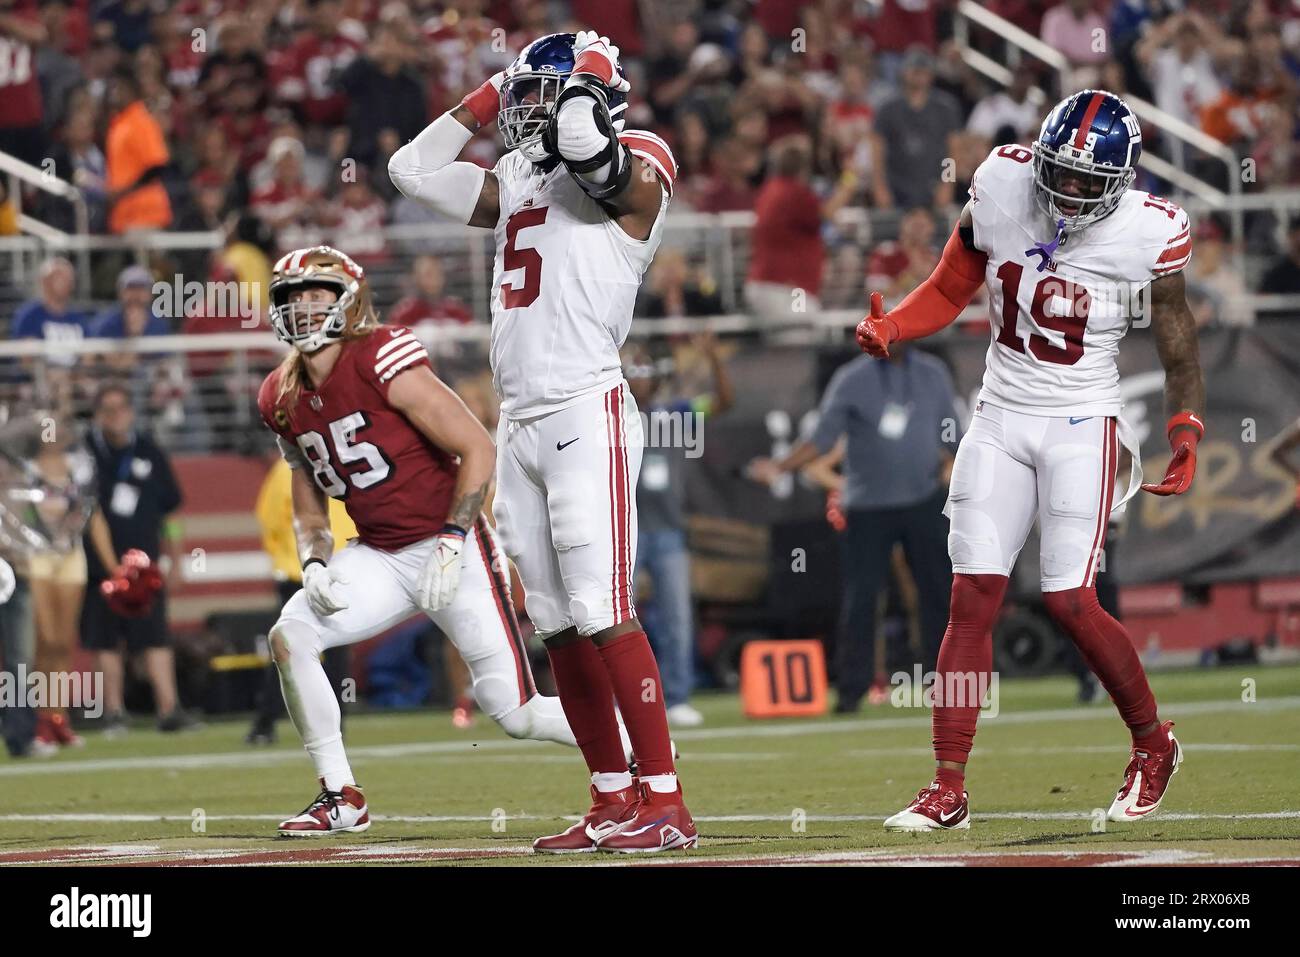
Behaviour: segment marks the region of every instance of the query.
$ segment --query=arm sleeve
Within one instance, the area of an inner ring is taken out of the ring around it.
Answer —
[[[968,249],[962,240],[958,226],[950,236],[939,262],[932,274],[887,314],[886,320],[893,323],[897,331],[896,339],[906,340],[923,338],[936,332],[953,322],[971,300],[984,282],[987,254]]]
[[[305,455],[296,444],[286,439],[281,435],[276,434],[276,445],[282,457],[290,469],[306,468],[308,464]]]
[[[473,163],[454,161],[474,135],[449,113],[444,113],[411,141],[396,151],[388,162],[389,176],[395,187],[407,197],[418,201],[457,222],[467,224],[474,213],[487,172]]]

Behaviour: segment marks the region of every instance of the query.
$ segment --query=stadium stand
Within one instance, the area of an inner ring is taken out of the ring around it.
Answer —
[[[193,628],[217,607],[257,609],[273,601],[248,518],[268,440],[253,407],[257,384],[279,355],[262,313],[270,264],[280,252],[311,242],[335,242],[367,267],[381,313],[403,308],[450,382],[471,390],[483,375],[491,275],[492,237],[442,222],[397,194],[385,175],[388,156],[539,33],[590,26],[615,38],[632,85],[629,125],[651,129],[672,145],[681,173],[661,253],[642,291],[634,336],[653,338],[688,379],[693,358],[686,334],[706,327],[726,337],[744,384],[773,390],[749,402],[753,422],[784,396],[806,411],[818,386],[775,385],[750,369],[770,347],[746,290],[755,231],[772,228],[820,278],[820,309],[801,316],[793,343],[840,354],[864,308],[867,280],[900,294],[931,268],[979,163],[992,147],[1032,137],[1047,105],[1081,85],[1098,84],[1128,97],[1142,119],[1147,148],[1138,187],[1177,199],[1193,213],[1206,255],[1193,258],[1188,289],[1204,329],[1293,323],[1300,314],[1300,248],[1293,223],[1300,214],[1297,84],[1300,79],[1300,9],[1285,0],[1063,0],[558,0],[178,0],[6,1],[0,4],[0,187],[0,402],[13,409],[67,398],[81,412],[102,376],[129,374],[157,435],[179,453],[182,482],[193,483],[185,547],[211,548],[219,560],[177,597],[174,624]],[[799,152],[805,189],[823,204],[821,226],[800,232],[761,219],[789,151]],[[73,263],[72,320],[17,327],[24,304],[43,302],[43,265],[56,255]],[[130,266],[143,267],[155,282],[151,317],[106,325]],[[149,176],[149,197],[136,217],[113,216],[123,175]],[[987,328],[981,300],[945,340],[973,355]],[[923,191],[902,192],[889,176],[917,159],[940,164]],[[499,156],[500,138],[487,130],[468,150],[484,166]],[[780,504],[769,520],[788,519],[797,505]],[[736,463],[714,463],[715,478]]]

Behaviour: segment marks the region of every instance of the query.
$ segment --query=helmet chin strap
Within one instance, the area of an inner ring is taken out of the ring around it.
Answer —
[[[1064,240],[1066,234],[1064,218],[1058,218],[1056,225],[1056,232],[1054,237],[1050,242],[1042,243],[1035,243],[1031,248],[1024,251],[1024,255],[1028,256],[1037,254],[1042,257],[1036,268],[1038,272],[1044,271],[1047,267],[1056,251]]]

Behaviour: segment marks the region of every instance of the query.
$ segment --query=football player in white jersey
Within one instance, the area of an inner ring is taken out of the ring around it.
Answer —
[[[501,403],[494,511],[504,548],[519,569],[529,615],[546,644],[561,702],[591,771],[592,807],[577,825],[533,843],[537,852],[652,851],[695,846],[697,833],[677,780],[657,663],[634,612],[632,579],[637,540],[635,490],[643,443],[639,414],[622,376],[619,349],[627,335],[638,287],[658,245],[677,169],[668,147],[652,133],[622,130],[628,84],[619,67],[617,46],[593,32],[547,35],[528,45],[514,61],[393,155],[388,170],[397,188],[455,221],[494,229],[496,240],[492,300],[491,366]],[[508,151],[491,171],[455,159],[480,127],[498,123]],[[615,701],[631,738],[638,776],[631,775],[619,743]]]
[[[871,294],[871,312],[857,327],[858,342],[869,354],[887,356],[889,342],[927,336],[955,319],[983,283],[988,285],[993,336],[976,411],[956,457],[946,513],[951,517],[949,548],[954,574],[949,623],[940,653],[934,694],[933,737],[937,766],[935,779],[912,803],[884,823],[893,831],[968,828],[970,820],[964,773],[992,663],[991,631],[1017,555],[1035,518],[1040,527],[1042,586],[1047,610],[1074,641],[1133,734],[1132,756],[1108,815],[1112,821],[1133,821],[1156,811],[1183,754],[1167,722],[1161,722],[1142,665],[1124,628],[1098,605],[1094,588],[1110,512],[1135,492],[1141,476],[1134,443],[1116,421],[1121,407],[1115,353],[1131,321],[1149,321],[1165,373],[1166,430],[1173,454],[1164,481],[1140,487],[1157,495],[1182,494],[1191,485],[1203,426],[1204,389],[1194,321],[1185,301],[1183,271],[1192,254],[1187,213],[1169,201],[1130,188],[1142,143],[1137,118],[1119,96],[1085,89],[1054,107],[1031,148],[1009,145],[994,150],[974,174],[970,199],[934,273],[887,314],[879,294]],[[1119,441],[1134,452],[1135,464],[1125,490],[1115,490]]]

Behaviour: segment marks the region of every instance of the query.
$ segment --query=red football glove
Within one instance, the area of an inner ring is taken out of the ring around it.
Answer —
[[[899,338],[899,330],[897,324],[885,314],[882,294],[873,291],[870,295],[870,314],[861,320],[856,329],[857,342],[863,351],[877,358],[889,358],[888,344]]]
[[[825,518],[835,532],[843,532],[847,527],[847,520],[842,508],[841,495],[839,489],[833,489],[828,492],[825,509]]]
[[[1164,479],[1159,484],[1147,483],[1140,486],[1144,491],[1163,496],[1181,494],[1189,489],[1194,477],[1196,464],[1196,448],[1203,434],[1204,427],[1199,417],[1188,411],[1182,411],[1169,420],[1167,432],[1173,454]]]

